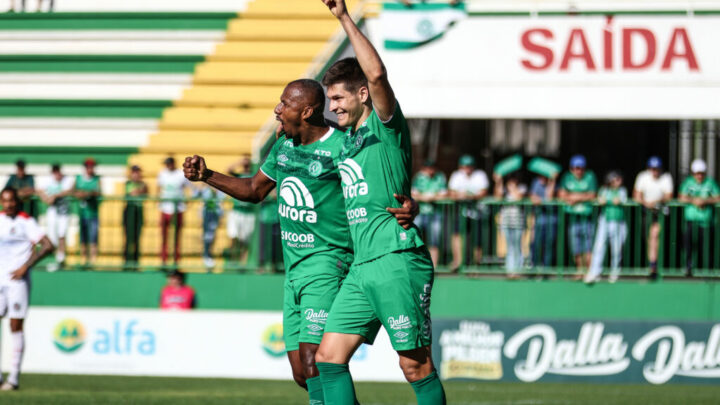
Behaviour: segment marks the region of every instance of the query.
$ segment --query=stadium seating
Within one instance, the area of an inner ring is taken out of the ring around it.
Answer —
[[[203,154],[211,166],[223,172],[239,155],[258,152],[274,126],[273,109],[285,83],[300,77],[316,77],[339,43],[331,39],[340,27],[321,4],[292,0],[217,1],[194,4],[161,0],[150,2],[133,1],[104,3],[87,0],[66,0],[58,3],[55,13],[0,13],[0,146],[0,175],[12,172],[12,162],[21,157],[28,160],[30,171],[42,176],[48,172],[48,163],[63,163],[68,173],[80,173],[80,162],[89,155],[99,161],[105,195],[121,195],[127,165],[140,164],[152,193],[156,193],[155,180],[165,157],[172,154],[179,160],[190,153]],[[101,264],[121,263],[121,203],[106,203],[101,210]],[[198,209],[192,209],[184,235],[185,251],[197,255],[201,249]],[[147,211],[143,238],[143,252],[158,252],[157,210]],[[220,235],[216,249],[222,249],[228,241]],[[144,261],[157,262],[149,255]]]

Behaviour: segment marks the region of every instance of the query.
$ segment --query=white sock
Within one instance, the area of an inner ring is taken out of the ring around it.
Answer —
[[[63,252],[59,252],[55,254],[56,260],[56,262],[61,263],[65,261],[65,253]]]
[[[18,386],[19,384],[20,367],[24,351],[24,334],[22,330],[18,332],[11,332],[11,338],[13,346],[12,356],[11,367],[8,377],[8,383]]]

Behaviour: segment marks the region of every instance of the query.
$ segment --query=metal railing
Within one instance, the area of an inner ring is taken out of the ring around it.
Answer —
[[[535,205],[528,201],[510,202],[490,198],[478,201],[438,201],[431,204],[433,212],[420,215],[417,220],[427,244],[436,258],[436,269],[440,273],[480,274],[572,277],[578,274],[574,253],[579,243],[592,250],[595,244],[594,234],[579,242],[570,237],[584,228],[590,234],[597,230],[603,207],[596,204],[592,206],[592,214],[584,217],[567,212],[565,204],[558,202]],[[91,268],[123,270],[168,268],[174,265],[175,234],[172,230],[177,223],[177,216],[172,216],[167,239],[168,257],[166,264],[162,263],[161,247],[162,235],[160,204],[184,205],[183,230],[179,235],[180,267],[191,270],[207,268],[203,262],[203,199],[166,200],[142,198],[104,197],[99,201],[98,258]],[[651,269],[647,256],[648,233],[653,220],[660,224],[657,266],[659,276],[681,277],[689,273],[696,277],[720,277],[720,205],[712,206],[712,217],[708,224],[686,221],[683,213],[686,203],[673,202],[656,212],[652,212],[635,203],[622,204],[625,237],[621,247],[620,276],[648,276]],[[270,200],[252,208],[254,219],[247,246],[247,257],[237,253],[227,234],[227,218],[232,209],[232,200],[227,199],[221,202],[223,214],[219,219],[211,252],[217,264],[211,268],[216,271],[282,270],[282,257],[275,201]],[[70,198],[70,224],[67,234],[68,268],[83,268],[79,239],[79,201]],[[34,200],[41,225],[47,225],[47,206],[39,200]],[[607,246],[602,262],[603,274],[609,274],[612,250]],[[131,252],[139,233],[139,261],[133,260]],[[508,267],[508,260],[514,261],[513,269]]]
[[[432,204],[434,219],[419,218],[416,223],[435,223],[440,232],[438,236],[430,236],[432,226],[421,227],[428,246],[437,248],[437,272],[455,272],[473,274],[516,274],[544,276],[572,277],[587,271],[587,265],[578,270],[574,250],[592,252],[603,207],[597,204],[592,204],[592,213],[586,217],[568,212],[564,203],[558,201],[536,205],[529,201],[509,202],[490,198],[478,201],[438,201]],[[657,271],[659,277],[666,276],[676,277],[690,275],[698,277],[720,277],[720,222],[720,206],[713,205],[710,223],[687,221],[682,213],[687,204],[674,201],[660,209],[651,211],[635,203],[621,204],[624,220],[616,222],[625,234],[620,257],[620,276],[650,276],[650,263],[647,257],[649,230],[653,221],[659,224]],[[507,268],[509,236],[515,246],[519,240],[522,256],[522,264],[512,269]],[[607,245],[602,260],[603,274],[608,274],[611,266],[611,249]],[[516,210],[510,218],[513,222],[512,227],[503,227],[503,210],[511,207]],[[575,242],[571,236],[584,227],[589,235],[587,241]],[[518,227],[518,215],[523,225]],[[576,247],[584,242],[589,246]],[[432,246],[434,238],[437,246]],[[459,252],[461,259],[456,258]]]

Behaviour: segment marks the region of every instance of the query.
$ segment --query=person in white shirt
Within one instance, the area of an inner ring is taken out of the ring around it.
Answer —
[[[29,302],[30,286],[29,271],[37,262],[52,251],[54,247],[34,218],[20,210],[20,202],[17,190],[11,187],[6,187],[0,194],[0,202],[3,208],[0,214],[0,317],[8,316],[10,320],[10,327],[11,331],[10,340],[13,346],[10,372],[7,380],[0,385],[0,390],[16,390],[19,386],[20,367],[24,350],[24,339],[23,324],[28,310]],[[41,249],[34,249],[39,244]]]
[[[451,174],[448,184],[449,194],[451,198],[457,201],[460,211],[456,216],[454,233],[452,237],[452,246],[453,260],[450,266],[452,272],[456,272],[462,264],[462,258],[463,246],[460,231],[464,229],[468,238],[466,256],[466,263],[473,263],[472,252],[469,247],[474,245],[469,240],[474,241],[475,263],[479,263],[482,257],[481,214],[477,201],[483,198],[488,194],[489,184],[488,178],[485,172],[476,168],[475,159],[470,155],[462,155],[459,160],[459,168]]]
[[[186,204],[182,201],[186,196],[186,191],[191,189],[190,182],[186,179],[182,170],[177,168],[174,157],[167,157],[164,162],[167,167],[159,173],[157,182],[158,188],[158,194],[161,200],[160,203],[161,218],[160,223],[162,240],[161,251],[161,257],[163,265],[167,264],[168,254],[168,232],[170,225],[174,222],[175,226],[174,231],[174,263],[177,264],[180,257],[180,243],[181,231],[183,223],[183,214],[186,208]]]
[[[660,224],[660,219],[662,215],[666,215],[667,208],[665,204],[672,199],[673,193],[673,180],[669,173],[662,173],[662,161],[658,156],[653,156],[649,158],[647,165],[647,170],[640,172],[636,178],[633,193],[633,199],[644,207],[643,219],[646,226],[649,229],[647,237],[647,257],[649,262],[650,272],[650,278],[657,278],[657,264],[659,244]]]
[[[56,246],[55,255],[56,262],[48,265],[48,271],[54,271],[64,264],[66,253],[66,237],[69,221],[70,203],[67,197],[72,193],[74,183],[72,178],[63,175],[59,164],[53,164],[51,168],[51,176],[44,181],[39,188],[38,192],[41,198],[48,206],[45,215],[45,223],[49,240]]]

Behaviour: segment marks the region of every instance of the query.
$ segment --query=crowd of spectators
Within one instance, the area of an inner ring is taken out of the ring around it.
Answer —
[[[163,267],[170,265],[176,266],[181,258],[181,244],[184,220],[188,200],[201,201],[199,216],[202,221],[202,261],[207,270],[215,267],[213,248],[227,196],[208,186],[193,184],[186,180],[173,157],[167,157],[162,163],[164,167],[157,176],[156,189],[152,190],[143,178],[143,169],[136,164],[129,168],[128,177],[124,184],[124,206],[122,210],[123,247],[121,252],[126,268],[137,268],[143,253],[153,255],[157,253]],[[98,252],[99,226],[99,209],[103,194],[100,176],[95,171],[97,163],[92,157],[83,162],[83,172],[75,176],[63,175],[61,164],[52,164],[50,176],[37,179],[26,171],[26,163],[23,159],[16,162],[16,171],[9,178],[6,185],[17,189],[24,211],[36,218],[43,216],[47,234],[56,247],[54,262],[48,264],[48,270],[55,271],[64,265],[66,260],[66,240],[73,215],[77,216],[77,228],[79,236],[79,253],[86,266],[96,263]],[[232,205],[227,221],[227,234],[231,241],[228,258],[235,263],[245,263],[248,258],[248,246],[255,230],[258,211],[254,205],[233,200],[227,205]],[[141,236],[146,222],[147,199],[153,200],[158,206],[160,243],[159,251],[142,252]],[[250,176],[251,162],[249,156],[245,156],[228,169],[229,173],[236,176]],[[267,267],[276,268],[281,264],[281,258],[267,242],[263,248],[271,253],[260,255],[262,260],[276,260]],[[277,212],[260,209],[261,229],[263,223],[278,223],[271,218]],[[41,216],[40,202],[46,207]]]
[[[669,221],[669,205],[675,193],[671,175],[663,171],[662,160],[656,156],[648,158],[647,169],[636,175],[631,194],[624,184],[623,173],[613,170],[605,174],[602,186],[583,155],[572,156],[566,173],[535,173],[529,191],[523,183],[520,169],[501,174],[494,171],[492,176],[494,184],[492,198],[487,198],[490,185],[487,174],[476,167],[475,158],[464,154],[458,161],[458,168],[452,175],[446,188],[444,174],[437,170],[433,161],[426,161],[413,180],[413,197],[421,203],[420,215],[416,219],[436,263],[440,261],[438,246],[442,245],[446,227],[453,227],[450,242],[450,271],[456,271],[462,265],[470,266],[489,262],[483,259],[482,246],[491,246],[492,233],[488,230],[494,227],[503,243],[503,263],[509,278],[519,278],[523,269],[549,267],[559,263],[557,243],[565,243],[576,271],[573,278],[590,283],[599,280],[605,266],[609,268],[609,282],[615,282],[619,277],[629,233],[628,210],[634,205],[640,207],[642,234],[650,278],[657,278],[661,226]],[[682,204],[682,246],[669,246],[682,254],[686,275],[691,276],[693,267],[712,268],[715,218],[712,206],[720,201],[720,191],[715,180],[707,176],[707,165],[702,159],[692,161],[690,176],[679,187],[677,202]],[[560,232],[566,235],[565,240],[557,240]]]
[[[590,283],[599,280],[605,267],[609,268],[609,281],[616,281],[626,258],[631,223],[628,207],[635,204],[640,211],[642,236],[650,277],[656,277],[662,240],[660,236],[675,191],[672,176],[663,170],[662,160],[655,156],[648,158],[646,169],[637,174],[632,189],[626,187],[622,173],[613,170],[605,174],[602,186],[583,155],[575,155],[570,160],[567,172],[536,172],[528,188],[522,181],[522,171],[492,172],[493,190],[487,175],[470,155],[462,155],[449,181],[433,160],[426,160],[412,181],[412,196],[418,201],[420,210],[416,220],[436,265],[447,264],[452,273],[462,267],[502,263],[509,278],[519,278],[528,268],[550,268],[559,264],[558,243],[565,245],[576,270],[574,277]],[[257,233],[260,250],[258,255],[260,266],[276,267],[282,260],[277,212],[272,203],[256,206],[231,199],[212,188],[188,183],[173,157],[167,157],[156,181],[157,188],[153,191],[144,180],[142,167],[131,166],[124,187],[125,200],[121,218],[124,237],[122,255],[128,268],[137,268],[142,255],[140,242],[146,214],[146,199],[153,198],[159,209],[160,244],[158,254],[163,265],[178,263],[181,257],[181,237],[188,198],[198,200],[202,225],[201,243],[203,264],[209,269],[215,266],[213,248],[222,216],[226,216],[226,231],[231,245],[224,254],[231,262],[246,263],[252,236]],[[97,162],[90,157],[83,162],[82,174],[66,176],[58,163],[51,166],[51,175],[38,180],[26,171],[26,162],[16,161],[16,172],[9,177],[6,185],[17,189],[24,211],[36,218],[41,212],[40,202],[44,203],[44,223],[49,237],[57,249],[48,270],[55,270],[64,264],[71,213],[77,215],[81,256],[87,264],[95,263],[98,253],[99,207],[102,195],[101,179],[95,170]],[[682,182],[677,195],[677,203],[683,205],[678,245],[670,247],[679,251],[682,241],[682,261],[688,276],[697,267],[712,267],[715,238],[713,206],[720,201],[720,187],[707,173],[707,164],[699,159],[691,163],[691,174]],[[251,160],[245,156],[229,167],[227,173],[239,177],[251,176]],[[492,250],[484,257],[483,247]],[[223,204],[230,208],[225,214]]]

